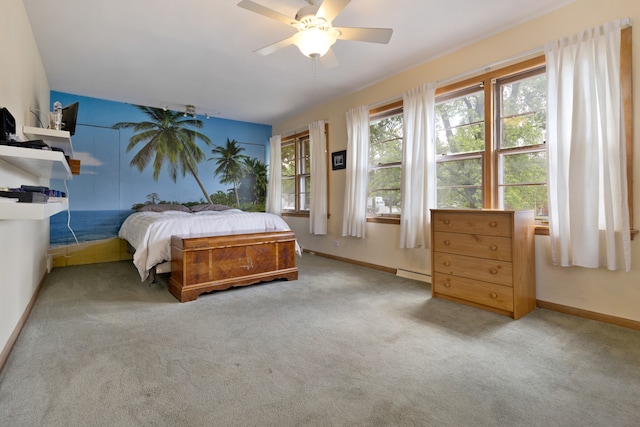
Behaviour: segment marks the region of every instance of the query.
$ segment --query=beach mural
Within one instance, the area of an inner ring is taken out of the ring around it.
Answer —
[[[49,187],[69,194],[69,210],[52,216],[50,220],[50,253],[53,257],[53,266],[59,266],[114,261],[130,258],[125,245],[117,236],[121,223],[138,205],[164,202],[192,204],[212,202],[237,206],[247,210],[263,210],[265,194],[268,148],[271,126],[198,115],[194,116],[161,108],[140,106],[52,91],[51,102],[60,101],[64,106],[79,101],[78,117],[75,133],[71,138],[75,159],[80,160],[80,174],[67,181],[52,180]],[[176,142],[184,143],[198,161],[192,162],[178,156],[162,157]],[[227,173],[230,153],[235,153],[233,161],[242,162],[243,170],[254,172],[235,175]],[[165,147],[158,149],[157,140],[163,138],[163,131]],[[179,141],[166,140],[169,133]],[[171,132],[166,128],[165,123],[171,123]]]

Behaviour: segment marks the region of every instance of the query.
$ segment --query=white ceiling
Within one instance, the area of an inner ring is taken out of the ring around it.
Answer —
[[[236,120],[272,124],[314,106],[359,89],[418,64],[535,17],[574,0],[352,0],[334,21],[333,26],[356,27],[386,27],[395,30],[388,45],[340,40],[332,47],[340,65],[326,69],[319,63],[314,77],[311,59],[303,56],[294,45],[266,57],[252,52],[257,49],[290,36],[296,31],[289,26],[238,7],[239,0],[114,0],[103,1],[71,0],[24,0],[25,5],[52,90],[116,101],[183,110],[186,104],[194,105],[198,113]],[[303,0],[254,0],[291,18],[307,3]]]

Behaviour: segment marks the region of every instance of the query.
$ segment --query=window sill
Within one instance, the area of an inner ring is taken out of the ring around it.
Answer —
[[[282,211],[281,216],[300,217],[310,217],[309,212],[283,212]]]
[[[400,224],[400,219],[399,217],[383,216],[377,216],[373,217],[367,217],[366,221],[369,222],[373,223],[394,224]]]
[[[549,230],[549,226],[547,225],[536,225],[535,230],[535,235],[541,235],[548,236],[550,235]],[[635,229],[631,229],[631,240],[634,240],[635,236],[639,234],[640,230]]]
[[[549,234],[549,226],[547,225],[536,225],[535,228],[535,235],[544,235],[548,236]]]

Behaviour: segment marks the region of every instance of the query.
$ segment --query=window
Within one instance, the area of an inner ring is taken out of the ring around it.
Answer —
[[[282,182],[282,208],[283,214],[293,214],[300,213],[308,215],[310,206],[310,157],[309,132],[306,131],[282,138],[281,160],[282,162],[281,176]]]
[[[547,163],[545,146],[546,120],[546,76],[541,68],[525,74],[496,81],[497,121],[496,121],[498,196],[498,207],[506,209],[521,210],[533,210],[537,216],[548,216],[547,201]]]
[[[402,100],[392,104],[372,110],[370,114],[370,134],[368,184],[367,191],[367,217],[384,217],[399,218],[400,213],[403,137],[403,125]]]
[[[481,208],[483,202],[482,179],[485,150],[484,92],[481,86],[476,86],[452,93],[437,99],[435,111],[436,143],[436,151],[437,199],[438,207],[448,207]]]
[[[537,215],[547,215],[545,131],[546,127],[546,81],[543,56],[505,69],[499,70],[459,83],[438,89],[435,108],[436,146],[437,204],[439,208],[481,208],[534,209]]]

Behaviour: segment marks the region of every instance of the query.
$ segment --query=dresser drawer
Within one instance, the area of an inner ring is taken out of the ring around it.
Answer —
[[[433,268],[436,272],[479,280],[492,283],[500,284],[506,286],[512,286],[513,265],[509,262],[478,258],[433,251],[433,257],[434,261]]]
[[[467,234],[444,232],[434,232],[433,245],[433,250],[457,254],[462,254],[470,256],[497,260],[508,261],[512,261],[512,239],[507,237],[490,236],[478,234]]]
[[[495,284],[477,281],[471,279],[441,274],[434,277],[433,290],[436,294],[446,295],[468,301],[508,311],[513,311],[513,289],[509,287]]]
[[[433,212],[432,222],[433,230],[438,231],[487,235],[507,237],[511,237],[512,233],[512,215],[497,213],[491,215],[481,212],[466,211],[462,212],[448,211],[437,211]]]

